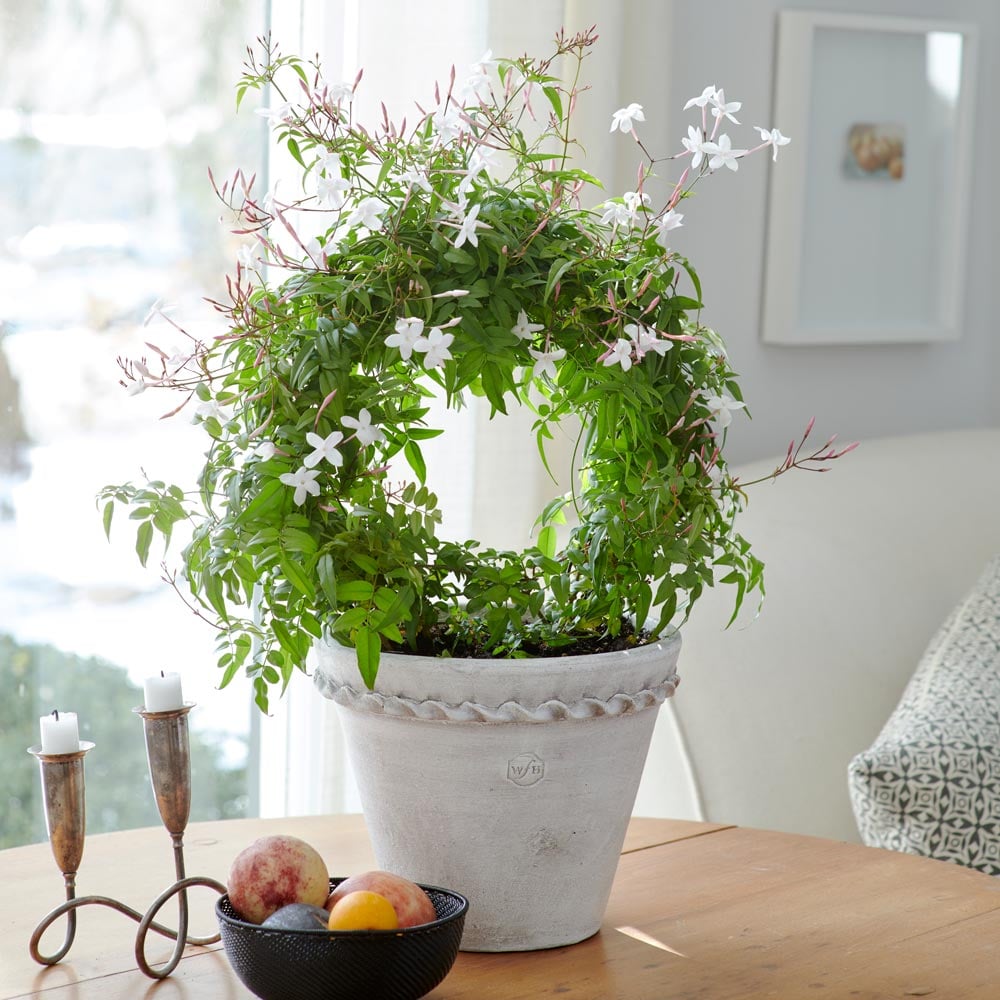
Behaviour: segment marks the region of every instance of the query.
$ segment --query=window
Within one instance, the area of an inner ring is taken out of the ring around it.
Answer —
[[[83,736],[98,745],[87,761],[88,831],[159,823],[148,785],[141,723],[130,711],[142,702],[142,679],[160,668],[181,671],[186,699],[199,704],[191,716],[194,777],[193,820],[244,814],[253,809],[248,790],[249,699],[216,688],[214,636],[151,571],[138,568],[129,524],[116,524],[108,545],[94,499],[100,486],[143,476],[190,481],[190,439],[203,433],[183,415],[164,422],[155,418],[174,403],[151,392],[130,399],[117,383],[116,356],[148,353],[143,341],[183,341],[168,321],[211,325],[213,313],[202,300],[218,295],[236,252],[236,239],[220,224],[206,167],[220,175],[261,162],[266,130],[249,108],[234,116],[235,89],[247,43],[263,31],[265,4],[235,0],[180,0],[164,6],[125,0],[113,5],[87,0],[56,0],[50,3],[0,5],[0,174],[0,618],[0,749],[5,765],[0,791],[0,847],[45,838],[37,766],[24,748],[39,742],[38,717],[54,708],[77,711]]]

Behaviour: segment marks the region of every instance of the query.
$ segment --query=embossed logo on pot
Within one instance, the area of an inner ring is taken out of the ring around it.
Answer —
[[[535,754],[530,752],[525,752],[509,760],[507,768],[507,780],[521,786],[530,786],[535,784],[543,778],[545,769],[545,762]]]

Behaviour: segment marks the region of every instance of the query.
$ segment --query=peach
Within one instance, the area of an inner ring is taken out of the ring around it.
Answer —
[[[339,884],[326,902],[326,909],[330,911],[337,902],[351,892],[364,891],[375,893],[388,899],[396,912],[399,927],[404,928],[431,922],[437,918],[433,903],[425,891],[408,879],[388,872],[375,870],[352,876]]]
[[[259,838],[238,855],[231,866],[228,884],[230,902],[237,913],[245,920],[258,924],[283,907],[293,903],[304,903],[322,907],[329,896],[329,873],[325,863],[317,851],[301,839],[286,835],[272,835]]]

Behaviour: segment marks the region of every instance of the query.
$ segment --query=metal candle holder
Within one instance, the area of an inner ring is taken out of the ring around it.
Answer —
[[[118,900],[101,895],[76,896],[76,877],[82,857],[85,834],[84,757],[95,745],[81,740],[79,751],[62,754],[45,754],[38,745],[27,749],[40,763],[47,831],[56,862],[64,877],[66,901],[49,912],[33,931],[29,947],[32,958],[41,965],[55,965],[68,954],[76,935],[76,909],[93,904],[110,907],[138,922],[134,954],[140,971],[152,979],[164,979],[174,971],[186,945],[208,945],[218,942],[221,936],[189,937],[187,888],[204,885],[224,894],[227,886],[209,877],[186,877],[182,839],[189,818],[191,793],[189,733],[187,715],[195,705],[188,703],[172,711],[148,712],[143,706],[133,710],[143,718],[149,773],[160,816],[173,841],[176,880],[156,898],[143,914]],[[145,958],[145,941],[149,929],[177,942],[168,963],[154,970]],[[64,914],[68,917],[63,945],[52,955],[43,955],[39,949],[41,938],[50,925]],[[154,921],[161,907],[176,894],[179,898],[178,929],[174,931]]]

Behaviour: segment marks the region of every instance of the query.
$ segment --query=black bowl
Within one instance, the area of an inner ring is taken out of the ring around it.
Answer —
[[[279,930],[246,922],[237,916],[226,893],[217,900],[216,911],[222,940],[228,959],[240,981],[261,1000],[298,1000],[313,996],[329,1000],[380,1000],[415,1000],[426,995],[445,978],[457,957],[468,906],[467,898],[454,891],[422,884],[432,901],[438,918],[431,923],[398,930],[367,931]],[[331,891],[344,879],[330,879]]]

